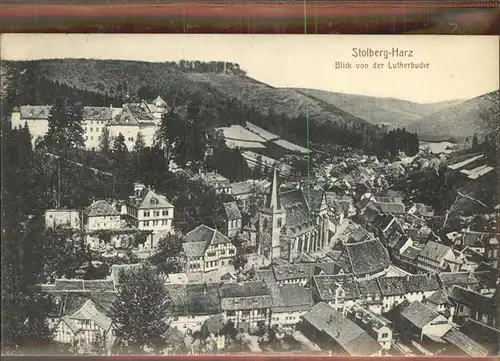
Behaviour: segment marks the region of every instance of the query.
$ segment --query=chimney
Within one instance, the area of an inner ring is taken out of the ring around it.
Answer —
[[[208,289],[207,285],[207,284],[208,283],[204,282],[203,287],[203,293],[206,294],[207,292],[207,287]]]

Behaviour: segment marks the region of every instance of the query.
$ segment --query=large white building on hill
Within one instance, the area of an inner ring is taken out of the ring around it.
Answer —
[[[85,106],[83,110],[82,126],[84,133],[85,147],[88,149],[98,149],[107,128],[111,140],[116,137],[121,133],[124,137],[128,149],[132,150],[139,134],[142,134],[146,146],[152,146],[157,127],[161,122],[162,115],[168,111],[170,106],[159,96],[151,102],[142,101],[138,103],[131,103],[123,104],[122,108],[106,107],[99,107]],[[50,105],[37,106],[25,105],[14,108],[11,119],[11,125],[13,129],[20,128],[27,125],[30,131],[34,146],[37,140],[44,137],[47,133],[49,128],[48,121],[51,109]]]

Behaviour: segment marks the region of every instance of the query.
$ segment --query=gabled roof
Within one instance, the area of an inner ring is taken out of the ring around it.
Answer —
[[[223,203],[224,208],[227,219],[232,220],[242,218],[241,213],[236,203],[237,202],[232,201],[234,202]]]
[[[205,250],[212,245],[224,244],[231,243],[231,240],[225,236],[220,232],[205,225],[200,225],[193,230],[187,233],[183,241],[183,247],[184,251],[188,257],[202,256]]]
[[[86,208],[86,212],[87,216],[91,217],[106,216],[119,216],[120,214],[117,210],[104,200],[98,200]]]
[[[440,243],[432,241],[428,241],[420,252],[418,257],[422,257],[424,258],[433,260],[437,262],[441,262],[452,249],[450,247]]]
[[[417,301],[411,303],[408,307],[403,308],[400,315],[420,329],[437,319],[440,321],[446,321],[446,318],[430,308]]]
[[[135,203],[137,209],[156,209],[171,208],[175,207],[162,195],[157,194],[152,189],[144,188],[141,192],[138,198],[136,198]]]
[[[387,251],[378,238],[377,239],[367,240],[362,242],[350,243],[345,244],[344,252],[348,255],[349,269],[355,276],[360,276],[379,273],[387,269],[391,264],[391,262]]]
[[[488,350],[478,343],[463,333],[454,328],[450,329],[443,337],[444,340],[454,345],[463,351],[470,356],[487,356]]]
[[[219,285],[216,283],[206,283],[202,284],[167,285],[165,287],[167,291],[167,302],[170,302],[169,309],[169,313],[172,315],[182,316],[197,315],[214,315],[219,313],[222,311],[220,303],[219,292]]]
[[[441,272],[439,275],[440,282],[444,287],[448,287],[456,285],[466,286],[469,285],[476,285],[480,283],[473,273],[465,272]]]
[[[417,274],[417,275],[382,277],[378,278],[378,282],[382,293],[385,296],[403,295],[408,293],[436,291],[436,290],[441,289],[436,277],[434,275]]]
[[[320,302],[312,307],[310,311],[303,316],[303,319],[317,330],[328,336],[335,341],[348,353],[352,356],[372,355],[380,351],[381,346],[360,327],[348,318],[344,316],[324,302]]]
[[[438,290],[432,294],[432,295],[427,298],[427,302],[430,302],[436,305],[451,305],[451,303],[448,298],[448,295],[446,291],[441,289],[442,290]]]
[[[270,290],[265,282],[261,281],[248,281],[250,282],[236,283],[225,283],[220,286],[221,305],[223,310],[239,310],[243,309],[248,310],[267,308],[270,308],[272,303]]]
[[[73,320],[89,320],[93,321],[101,328],[108,331],[111,326],[112,322],[111,318],[107,316],[99,310],[98,310],[92,300],[88,299],[81,307],[70,315],[69,314],[69,318]]]
[[[311,290],[303,287],[297,284],[285,284],[274,287],[270,287],[272,302],[272,312],[289,312],[306,311],[310,310],[314,303]]]
[[[337,288],[342,287],[345,291],[345,299],[352,300],[359,299],[360,293],[357,283],[352,275],[314,275],[313,278],[313,284],[315,284],[320,298],[323,301],[329,301],[335,299],[335,292]]]
[[[403,203],[388,202],[384,202],[372,201],[366,206],[373,209],[381,213],[388,214],[405,214],[405,207]]]

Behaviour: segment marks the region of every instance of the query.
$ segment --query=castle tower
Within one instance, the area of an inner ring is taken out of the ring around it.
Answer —
[[[154,108],[154,112],[153,115],[157,121],[161,120],[162,115],[168,111],[168,107],[166,102],[159,96],[153,101]]]
[[[271,193],[264,208],[259,211],[259,253],[264,256],[269,260],[280,257],[281,253],[281,247],[280,240],[281,230],[285,223],[286,219],[286,212],[285,208],[281,206],[277,173],[276,169],[274,169],[273,180],[271,189]]]

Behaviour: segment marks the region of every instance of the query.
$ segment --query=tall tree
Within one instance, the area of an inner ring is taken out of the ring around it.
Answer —
[[[162,115],[162,119],[161,124],[155,136],[156,137],[155,142],[160,145],[165,149],[168,161],[170,160],[175,152],[175,146],[178,145],[179,141],[184,134],[185,125],[183,121],[179,115],[172,109],[167,112],[168,113]]]
[[[145,146],[145,142],[143,134],[140,132],[137,133],[136,141],[134,145],[133,151],[138,153],[142,151],[143,150]]]
[[[165,344],[164,335],[168,328],[167,312],[169,305],[163,280],[149,265],[144,265],[138,269],[127,272],[120,272],[119,279],[121,287],[117,298],[113,304],[112,309],[112,317],[115,327],[115,334],[122,343],[135,351],[143,351],[145,346],[150,347],[157,350]]]
[[[160,271],[166,274],[183,272],[185,264],[185,255],[183,254],[182,243],[182,237],[176,234],[168,234],[160,239],[158,243],[158,250],[150,259],[151,263],[157,266]]]
[[[108,127],[105,127],[103,130],[100,143],[99,148],[104,154],[109,154],[111,147],[111,140],[109,131]]]
[[[61,151],[69,149],[80,148],[84,146],[84,139],[83,137],[84,131],[81,124],[83,117],[83,106],[78,103],[70,103],[66,98],[58,98],[50,110],[50,113],[48,119],[48,131],[45,137],[45,145],[50,149],[56,151]]]

